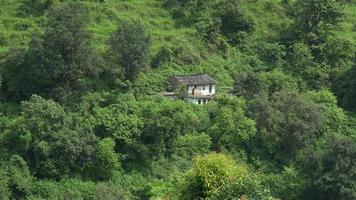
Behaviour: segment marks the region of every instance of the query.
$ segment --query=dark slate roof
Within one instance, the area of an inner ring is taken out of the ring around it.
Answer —
[[[191,75],[175,76],[171,77],[170,80],[171,84],[176,85],[198,85],[211,84],[215,84],[216,82],[217,81],[207,74],[197,74],[195,75]]]

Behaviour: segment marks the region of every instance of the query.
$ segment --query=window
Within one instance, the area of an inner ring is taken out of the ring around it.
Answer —
[[[198,104],[200,105],[201,104],[201,100],[198,100]]]
[[[207,103],[206,100],[203,100],[203,104],[206,104]]]
[[[214,85],[210,84],[209,87],[209,93],[212,93],[212,86]]]
[[[207,89],[206,88],[205,84],[204,86],[203,84],[203,90]]]

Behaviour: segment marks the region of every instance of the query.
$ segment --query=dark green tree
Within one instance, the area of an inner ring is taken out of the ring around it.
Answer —
[[[258,146],[257,150],[262,147],[264,148],[263,153],[274,158],[278,162],[285,162],[285,161],[295,157],[298,151],[306,146],[314,143],[316,138],[320,136],[319,130],[320,131],[323,119],[319,107],[315,104],[294,92],[289,92],[281,91],[273,94],[269,100],[266,98],[260,98],[255,100],[250,106],[249,110],[256,122],[257,128],[256,140],[253,144]]]
[[[335,25],[342,20],[343,14],[343,6],[344,2],[336,0],[297,0],[293,6],[295,23],[293,28],[295,33],[302,39],[308,42],[308,44],[315,44],[319,39],[321,33],[330,29],[331,26]]]
[[[48,78],[52,79],[54,83],[54,89],[59,90],[60,94],[67,94],[74,90],[81,88],[86,77],[90,75],[97,75],[99,70],[98,63],[96,63],[98,55],[95,55],[89,44],[91,34],[86,29],[87,21],[80,3],[63,3],[49,10],[48,23],[43,36],[43,52],[46,63],[44,67],[48,73]]]
[[[80,3],[76,2],[69,2],[67,3],[62,3],[52,7],[48,12],[48,20],[43,35],[33,37],[27,50],[13,50],[8,53],[2,66],[4,77],[4,81],[3,90],[7,96],[22,100],[29,97],[34,94],[50,96],[56,99],[61,99],[75,91],[81,91],[88,88],[88,79],[96,77],[101,70],[100,64],[102,60],[95,54],[90,46],[90,34],[86,29],[87,21]]]
[[[40,178],[52,178],[59,179],[77,174],[85,174],[87,167],[91,167],[91,161],[95,152],[95,145],[97,141],[95,135],[81,126],[78,122],[71,117],[71,113],[65,112],[63,107],[51,100],[46,100],[38,96],[33,96],[29,101],[23,102],[21,108],[22,114],[13,120],[4,134],[2,142],[12,153],[16,153],[22,156],[29,164],[29,166],[36,176]]]
[[[220,17],[221,21],[221,29],[222,33],[228,36],[231,38],[234,33],[237,33],[241,31],[248,32],[252,32],[254,29],[254,23],[252,19],[246,16],[246,15],[240,4],[240,2],[235,0],[223,0],[225,1],[221,1],[218,5],[218,16]]]
[[[123,68],[124,77],[132,82],[135,79],[141,69],[143,69],[146,65],[149,52],[150,42],[150,37],[145,28],[142,24],[136,21],[122,21],[117,30],[113,34],[109,40],[109,49],[108,53],[113,62],[113,64],[118,65]],[[113,67],[119,67],[115,66]]]
[[[236,77],[234,85],[234,93],[237,95],[242,96],[249,100],[250,100],[261,95],[265,92],[265,89],[262,81],[258,73],[252,71],[248,71],[250,72],[241,73]]]
[[[356,105],[355,101],[356,95],[356,77],[355,79],[356,73],[356,65],[354,65],[351,69],[347,70],[339,76],[333,84],[333,88],[335,92],[342,107],[348,110],[355,111],[356,109]]]
[[[326,139],[326,143],[321,151],[316,149],[308,149],[302,158],[303,168],[308,175],[311,182],[308,195],[310,199],[327,199],[325,200],[340,199],[350,200],[356,198],[356,181],[355,183],[356,175],[356,141],[354,137],[349,137],[337,138],[333,136],[330,138]]]

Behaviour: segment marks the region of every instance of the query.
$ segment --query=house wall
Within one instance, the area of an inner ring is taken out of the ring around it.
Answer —
[[[212,89],[211,94],[209,90],[209,85],[196,85],[196,87],[195,91],[199,91],[200,90],[201,95],[214,95],[216,92],[216,88],[215,84],[212,85]],[[192,94],[193,88],[195,87],[194,85],[190,85],[189,87],[188,85],[188,93],[191,94]]]
[[[187,98],[187,101],[191,103],[195,104],[202,105],[207,103],[211,100],[205,99],[201,99],[191,98]],[[199,100],[200,100],[200,104],[199,104]]]

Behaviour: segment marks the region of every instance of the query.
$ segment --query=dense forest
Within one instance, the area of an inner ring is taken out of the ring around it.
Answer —
[[[68,200],[169,199],[250,200],[356,200],[356,2],[352,0],[0,0],[0,199],[52,200],[59,199]],[[160,94],[172,89],[167,81],[172,75],[207,73],[217,80],[217,94],[213,100],[205,105],[194,105],[182,99],[173,100]]]

